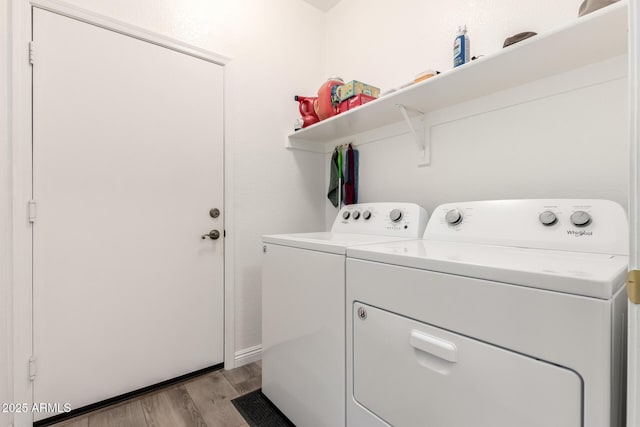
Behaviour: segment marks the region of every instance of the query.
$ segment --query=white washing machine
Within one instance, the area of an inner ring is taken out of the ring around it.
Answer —
[[[262,391],[298,427],[339,427],[345,425],[345,403],[346,399],[345,366],[345,259],[346,248],[357,245],[415,239],[422,235],[428,219],[426,211],[418,205],[405,203],[374,203],[350,205],[342,208],[329,232],[264,236],[262,283]]]
[[[445,204],[434,210],[422,240],[354,247],[347,250],[347,418],[349,427],[410,426],[459,427],[622,427],[623,417],[626,295],[623,291],[628,261],[628,229],[625,211],[613,202],[598,200],[517,200]]]

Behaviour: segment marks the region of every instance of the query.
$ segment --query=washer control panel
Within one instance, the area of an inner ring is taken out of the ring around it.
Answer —
[[[428,215],[425,209],[415,203],[401,203],[391,202],[389,203],[368,203],[348,205],[343,207],[338,214],[331,230],[332,232],[387,235],[403,237],[421,238],[428,220]]]
[[[628,253],[628,225],[625,211],[620,205],[612,201],[588,199],[525,199],[450,203],[439,206],[434,211],[423,236],[427,239],[508,246],[585,252],[619,254],[624,255]]]

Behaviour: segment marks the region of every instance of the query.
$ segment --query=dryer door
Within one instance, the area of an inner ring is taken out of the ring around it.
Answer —
[[[413,426],[482,427],[581,427],[582,411],[581,407],[582,383],[578,375],[570,370],[437,328],[357,302],[353,306],[353,365],[354,399],[365,408],[394,427]]]

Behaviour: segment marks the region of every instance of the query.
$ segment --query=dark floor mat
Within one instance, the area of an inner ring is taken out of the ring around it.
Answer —
[[[260,388],[258,390],[248,393],[232,400],[232,402],[238,411],[243,417],[250,427],[295,427],[295,425],[288,420],[266,396],[262,392]]]

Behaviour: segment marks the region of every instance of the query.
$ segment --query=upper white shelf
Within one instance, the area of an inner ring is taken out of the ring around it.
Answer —
[[[397,106],[403,105],[410,109],[427,113],[493,93],[627,53],[627,18],[628,0],[622,0],[571,22],[552,31],[538,35],[456,68],[446,71],[435,77],[410,86],[359,107],[290,134],[287,143],[287,147],[319,151],[326,151],[325,145],[338,140],[343,141],[355,135],[402,121],[402,117]]]

